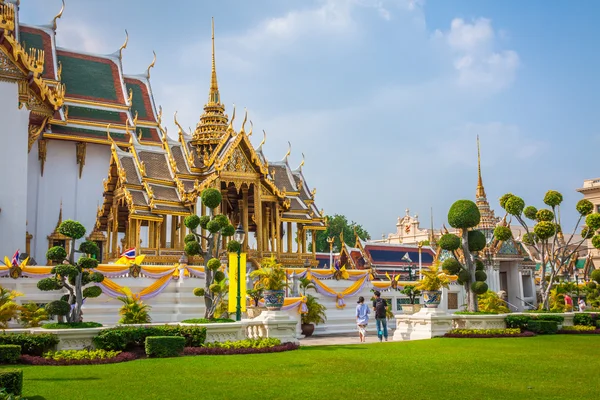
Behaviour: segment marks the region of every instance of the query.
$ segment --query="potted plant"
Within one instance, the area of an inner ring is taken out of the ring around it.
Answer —
[[[251,300],[250,304],[247,308],[247,314],[249,318],[255,318],[259,316],[262,312],[262,311],[267,309],[264,307],[260,307],[259,304],[260,299],[263,298],[263,288],[259,285],[252,289],[247,290],[247,294]]]
[[[420,304],[416,304],[417,297],[421,295],[421,291],[417,289],[415,285],[407,285],[399,292],[407,296],[409,300],[409,304],[402,304],[401,306],[404,314],[413,314],[417,312],[421,309],[422,305]]]
[[[308,294],[306,296],[306,302],[307,312],[301,315],[301,324],[302,334],[308,337],[312,335],[314,331],[316,325],[320,323],[324,323],[326,319],[326,315],[325,313],[326,307],[318,302],[315,296]]]
[[[422,271],[422,278],[419,282],[416,288],[422,292],[424,303],[427,308],[437,308],[441,301],[442,288],[447,288],[450,281],[448,276],[440,270],[440,267],[438,261]]]
[[[250,277],[253,278],[258,278],[255,284],[255,288],[259,287],[263,288],[263,296],[266,309],[272,311],[279,311],[283,305],[285,294],[284,289],[288,286],[286,273],[285,270],[281,264],[276,262],[275,258],[271,257],[270,259],[264,259],[261,268],[251,272]]]

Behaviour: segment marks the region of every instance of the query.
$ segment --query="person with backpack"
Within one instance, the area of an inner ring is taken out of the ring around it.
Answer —
[[[380,297],[381,293],[378,291],[374,291],[375,298],[373,301],[373,308],[375,312],[376,321],[376,325],[379,341],[381,342],[384,337],[386,342],[388,341],[387,320],[386,312],[387,310],[387,304],[385,300]]]
[[[370,311],[368,305],[364,304],[364,297],[360,296],[358,300],[358,304],[356,308],[356,319],[359,333],[359,337],[361,342],[366,342],[366,328],[368,324],[369,317]]]

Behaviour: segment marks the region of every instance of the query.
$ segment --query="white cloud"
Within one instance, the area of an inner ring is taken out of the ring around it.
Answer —
[[[81,22],[73,21],[73,19],[69,19],[64,21],[59,21],[57,36],[57,45],[64,48],[82,51],[90,53],[103,54],[111,53],[119,49],[117,47],[113,48],[109,48],[111,41],[107,40],[107,36],[101,33],[94,28],[87,24]],[[126,38],[123,32],[123,40]]]
[[[433,34],[435,40],[443,40],[453,54],[453,65],[457,75],[458,83],[461,87],[479,90],[491,90],[495,91],[503,89],[508,86],[514,81],[520,62],[519,55],[513,50],[497,50],[498,45],[497,36],[505,37],[502,31],[497,35],[492,26],[491,20],[483,18],[476,19],[470,23],[456,17],[451,23],[450,30],[446,32],[437,31]]]

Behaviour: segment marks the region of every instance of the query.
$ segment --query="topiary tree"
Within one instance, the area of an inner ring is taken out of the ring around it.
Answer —
[[[189,256],[202,255],[205,261],[205,288],[194,288],[194,294],[205,299],[205,313],[204,318],[210,319],[214,318],[217,307],[227,293],[227,289],[225,274],[219,270],[221,264],[218,258],[218,254],[223,238],[233,236],[236,230],[225,214],[215,214],[214,210],[222,203],[222,196],[219,190],[207,187],[201,194],[202,203],[209,209],[209,215],[205,216],[190,215],[184,219],[184,223],[192,232],[185,237],[185,253]],[[234,240],[230,240],[227,245],[228,252],[237,252],[241,244]],[[200,227],[208,233],[204,236],[198,229]],[[206,244],[204,248],[202,245],[203,238]]]
[[[457,200],[450,208],[448,214],[448,223],[459,231],[460,237],[454,234],[448,233],[443,235],[438,242],[439,247],[452,253],[452,258],[446,259],[442,265],[442,269],[448,274],[458,276],[458,282],[464,286],[467,294],[467,310],[473,312],[478,311],[478,295],[486,293],[489,286],[485,283],[487,276],[483,270],[483,264],[478,257],[479,253],[485,248],[487,244],[485,235],[481,231],[472,229],[479,224],[481,216],[476,204],[469,200]],[[458,248],[462,249],[462,257],[457,253]]]
[[[84,299],[98,297],[102,292],[101,288],[95,286],[83,287],[89,284],[103,282],[104,274],[89,271],[99,265],[97,260],[99,249],[96,243],[89,241],[82,242],[77,252],[75,249],[76,241],[84,237],[86,230],[81,223],[71,220],[64,220],[58,228],[58,232],[71,239],[71,250],[68,256],[64,247],[56,246],[49,249],[46,254],[47,259],[58,264],[50,270],[54,277],[41,279],[37,284],[38,289],[45,291],[60,290],[69,292],[63,299],[49,303],[45,310],[51,315],[58,315],[61,320],[66,317],[67,322],[82,322],[82,317],[81,309]],[[75,253],[81,254],[76,262]]]
[[[545,195],[543,201],[549,208],[538,209],[533,206],[525,206],[524,200],[510,192],[501,197],[500,204],[505,210],[507,215],[512,215],[526,231],[522,238],[522,242],[531,247],[539,254],[541,295],[542,301],[541,307],[546,310],[550,310],[550,302],[553,288],[555,284],[557,275],[561,269],[566,267],[573,256],[580,250],[582,245],[587,239],[591,239],[592,245],[600,249],[600,235],[596,234],[600,227],[600,214],[593,212],[595,206],[588,200],[582,199],[576,205],[576,209],[579,214],[579,218],[569,238],[565,239],[560,219],[560,206],[563,200],[562,194],[550,189]],[[496,228],[494,237],[499,240],[506,240],[503,232]],[[581,239],[575,240],[574,236],[585,218],[585,224],[581,230]],[[528,225],[525,219],[531,220],[534,224],[533,229]]]

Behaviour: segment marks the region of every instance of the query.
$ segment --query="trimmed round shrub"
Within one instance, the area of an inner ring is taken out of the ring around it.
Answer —
[[[227,245],[227,248],[228,252],[232,252],[233,253],[238,252],[241,248],[241,244],[235,240],[230,240]]]
[[[92,282],[101,283],[104,279],[105,278],[103,274],[98,272],[91,272],[93,273],[89,274],[89,280]]]
[[[72,265],[68,264],[59,264],[51,269],[51,273],[66,277],[73,278],[73,279],[77,276],[79,272],[78,268]]]
[[[591,242],[594,248],[599,249],[600,249],[600,235],[594,235],[591,240]]]
[[[476,271],[483,271],[485,270],[485,266],[482,260],[478,259],[475,260]]]
[[[206,229],[207,227],[207,225],[210,221],[210,216],[205,215],[200,217],[200,222],[199,224],[201,228]]]
[[[45,311],[50,315],[52,315],[64,316],[70,313],[71,307],[66,301],[61,300],[57,300],[49,303],[45,306]]]
[[[596,289],[597,287],[597,283],[592,281],[591,281],[587,283],[587,287],[590,289]]]
[[[448,222],[452,227],[457,228],[466,229],[474,227],[478,225],[481,217],[480,212],[476,204],[470,200],[457,200],[450,208],[448,215]]]
[[[233,225],[229,224],[228,225],[222,228],[221,233],[224,237],[230,237],[234,235],[235,233],[235,228]]]
[[[229,221],[229,220],[226,215],[220,214],[218,215],[216,215],[213,220],[219,223],[220,228],[223,228],[230,224]]]
[[[538,211],[536,207],[532,206],[528,206],[524,208],[523,213],[527,219],[536,220],[536,216]]]
[[[191,230],[195,230],[198,226],[200,223],[200,219],[201,218],[196,215],[190,215],[184,218],[184,225]]]
[[[441,236],[438,242],[438,244],[443,250],[452,251],[456,250],[460,247],[461,243],[461,240],[457,235],[448,233]]]
[[[535,234],[536,233],[525,233],[522,237],[522,242],[526,244],[527,245],[533,245],[539,241],[539,240]]]
[[[525,207],[525,203],[523,199],[517,196],[512,195],[507,201],[506,200],[505,207],[506,211],[510,214],[516,216],[521,215]]]
[[[188,256],[192,256],[199,255],[201,252],[201,247],[199,242],[195,241],[191,242],[189,242],[185,244],[184,250],[185,252]]]
[[[66,251],[63,247],[59,246],[54,246],[49,249],[46,254],[46,258],[51,261],[58,262],[60,262],[66,259],[67,255]]]
[[[102,290],[100,287],[96,286],[89,286],[91,287],[84,288],[82,293],[84,298],[94,298],[98,297],[102,294]]]
[[[470,271],[464,270],[466,269],[461,269],[461,270],[458,274],[458,278],[461,282],[465,283],[470,281],[471,276],[469,272]]]
[[[85,236],[86,231],[84,226],[80,222],[72,220],[64,220],[57,229],[59,233],[73,239],[79,239]]]
[[[468,231],[468,239],[469,251],[474,252],[483,250],[486,246],[487,242],[484,233],[478,230]]]
[[[220,260],[216,258],[212,258],[208,261],[207,266],[207,268],[213,271],[215,271],[219,269],[221,265]]]
[[[594,231],[590,230],[588,227],[584,226],[581,231],[581,234],[582,238],[587,239],[591,239],[594,235]]]
[[[221,287],[218,283],[214,283],[209,286],[209,290],[213,293],[217,294],[221,292],[222,288]]]
[[[581,214],[579,215],[585,216],[593,212],[594,207],[593,203],[586,199],[581,199],[576,205],[576,210]]]
[[[597,283],[600,284],[600,269],[596,269],[592,271],[590,275],[590,278]]]
[[[80,267],[84,269],[92,269],[97,267],[99,262],[95,259],[87,257],[81,257],[77,262]]]
[[[563,197],[561,193],[557,191],[553,190],[549,190],[545,195],[544,200],[543,200],[545,204],[553,208],[561,204],[563,200]]]
[[[475,277],[476,281],[481,282],[485,282],[487,279],[487,274],[483,271],[479,270],[475,272]]]
[[[46,278],[39,280],[37,283],[37,288],[43,291],[49,291],[56,290],[60,289],[59,282],[54,278]]]
[[[494,238],[500,241],[504,241],[508,240],[512,238],[512,232],[510,228],[505,226],[497,226],[494,230]]]
[[[511,193],[507,193],[500,197],[499,202],[500,206],[504,209],[506,208],[506,203],[510,197],[515,196]]]
[[[184,237],[184,243],[186,243],[186,244],[190,242],[196,241],[196,236],[194,234],[190,233]]]
[[[553,221],[554,219],[554,214],[551,210],[545,209],[541,209],[536,213],[536,217],[537,221]]]
[[[206,188],[201,194],[201,198],[202,204],[211,209],[215,209],[221,204],[222,200],[222,196],[219,190],[212,188]]]
[[[220,282],[224,280],[225,279],[225,275],[224,272],[217,270],[214,274],[214,278],[215,282]]]
[[[91,257],[94,256],[98,258],[100,251],[98,246],[95,242],[91,241],[86,241],[80,244],[79,250],[85,254],[87,254]]]
[[[207,225],[207,229],[210,233],[214,234],[218,232],[221,228],[221,227],[220,223],[216,220],[211,220]]]
[[[488,286],[485,282],[481,281],[476,281],[471,284],[471,288],[472,292],[479,295],[482,294],[486,293],[488,290]]]
[[[205,289],[203,288],[196,288],[193,290],[193,294],[198,297],[203,297],[205,294]]]
[[[534,232],[537,237],[541,240],[546,240],[553,236],[556,232],[556,227],[554,223],[546,221],[542,221],[537,223],[534,227]]]
[[[586,216],[586,225],[595,232],[596,231],[600,228],[600,213],[592,213]]]
[[[452,257],[451,257],[447,259],[442,263],[442,269],[446,272],[451,275],[456,275],[462,268],[462,267],[459,261]]]

